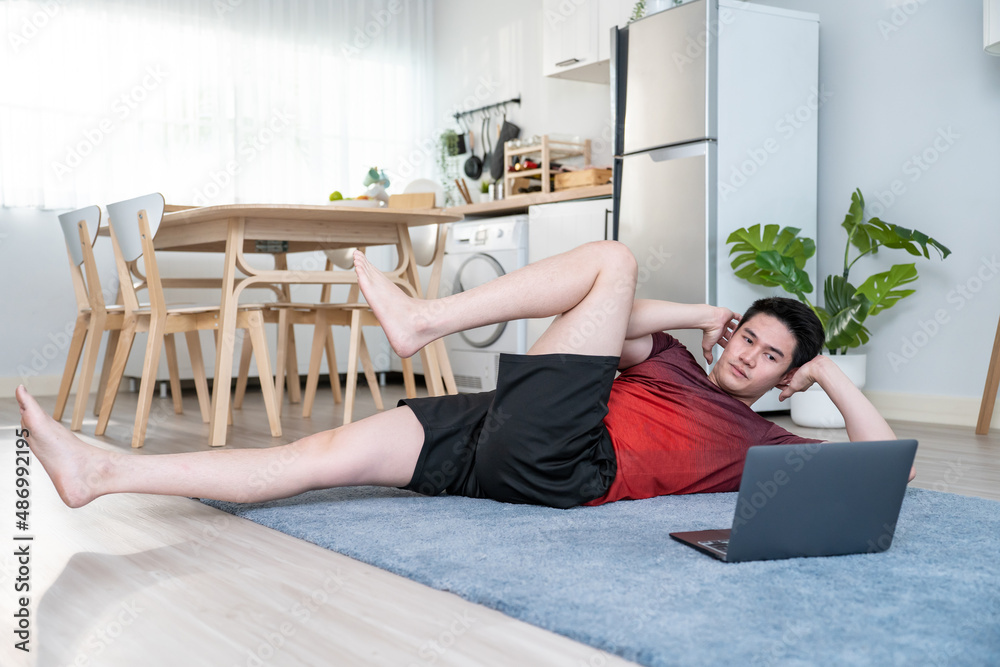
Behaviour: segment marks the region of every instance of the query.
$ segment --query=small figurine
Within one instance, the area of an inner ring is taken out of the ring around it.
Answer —
[[[363,183],[368,189],[364,195],[369,199],[375,199],[384,202],[387,206],[389,197],[386,190],[391,184],[384,171],[379,171],[377,167],[372,167],[367,173]]]

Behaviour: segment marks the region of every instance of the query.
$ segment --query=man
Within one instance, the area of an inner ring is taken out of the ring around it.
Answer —
[[[823,339],[821,324],[806,307],[787,299],[759,301],[744,319],[726,308],[634,299],[637,263],[628,248],[616,242],[596,242],[538,262],[469,291],[429,301],[408,298],[358,252],[354,258],[359,284],[396,352],[405,358],[445,334],[512,319],[558,316],[526,355],[502,355],[496,392],[402,400],[395,409],[279,447],[145,456],[110,452],[87,445],[46,415],[22,386],[16,391],[28,442],[68,506],[78,507],[108,493],[141,492],[255,503],[290,496],[312,489],[359,485],[403,487],[425,494],[446,493],[563,507],[672,493],[735,490],[749,445],[804,441],[753,413],[749,406],[772,387],[782,386],[782,399],[819,382],[844,415],[851,440],[895,439],[892,430],[853,384],[819,352]],[[664,329],[702,329],[704,356],[711,362],[715,343],[724,351],[709,376]]]

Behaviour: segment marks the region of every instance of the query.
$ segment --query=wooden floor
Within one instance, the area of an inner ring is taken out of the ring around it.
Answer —
[[[0,553],[0,615],[4,620],[0,665],[99,665],[103,667],[177,665],[625,665],[625,661],[462,600],[184,498],[126,495],[101,498],[84,508],[71,510],[62,505],[40,465],[31,468],[31,654],[13,649],[14,584],[18,574],[12,526]],[[971,429],[895,422],[896,435],[920,440],[915,486],[1000,499],[1000,433],[976,437]],[[328,390],[319,394],[312,419],[299,418],[298,406],[283,406],[284,437],[271,440],[259,394],[251,393],[230,434],[231,446],[270,447],[334,425],[340,414]],[[194,396],[185,395],[185,416],[174,416],[169,399],[155,399],[146,444],[136,455],[205,450],[208,428],[200,422]],[[84,439],[106,448],[128,453],[135,394],[121,394],[107,438],[93,438],[94,418],[84,424]],[[13,399],[1,399],[0,425],[7,448],[0,467],[4,490],[11,488],[17,410]],[[792,427],[787,417],[776,418],[793,431],[834,440],[845,439],[844,431],[814,431]],[[357,415],[373,413],[373,405],[362,389]],[[401,386],[388,386],[385,403],[392,406],[403,393]],[[5,490],[9,521],[13,525],[13,493]]]

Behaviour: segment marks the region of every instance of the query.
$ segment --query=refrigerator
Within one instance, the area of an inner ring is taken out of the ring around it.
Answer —
[[[816,239],[817,189],[817,121],[822,106],[832,96],[818,85],[818,15],[731,0],[692,0],[611,30],[611,97],[614,128],[614,237],[631,248],[639,264],[637,297],[722,305],[742,313],[755,299],[782,292],[738,281],[729,263],[727,238],[732,231],[758,223],[799,227],[804,235]],[[704,365],[700,331],[671,331]],[[757,411],[786,409],[773,391],[754,404]],[[815,256],[806,267],[815,284]]]

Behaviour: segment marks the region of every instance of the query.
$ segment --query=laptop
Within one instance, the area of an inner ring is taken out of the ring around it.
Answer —
[[[671,537],[719,560],[731,562],[883,552],[890,547],[917,447],[917,440],[909,440],[757,446],[749,448],[742,476],[732,528],[670,533]]]

